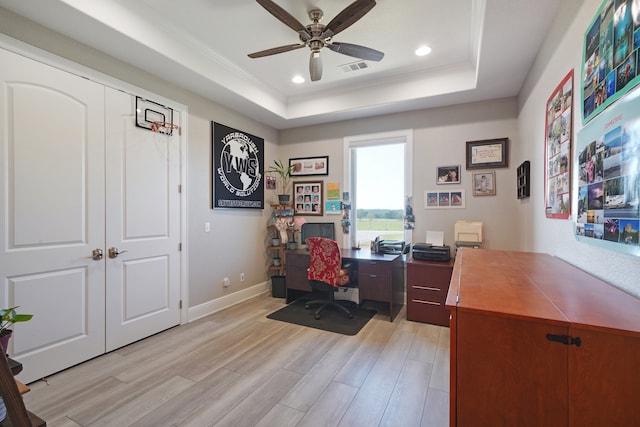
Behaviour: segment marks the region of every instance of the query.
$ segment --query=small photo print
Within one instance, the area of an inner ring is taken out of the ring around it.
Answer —
[[[333,201],[327,201],[325,205],[326,214],[328,215],[333,214],[341,214],[341,202],[339,201],[335,201],[331,200]]]

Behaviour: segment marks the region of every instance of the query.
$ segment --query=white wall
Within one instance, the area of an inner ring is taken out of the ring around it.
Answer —
[[[330,175],[324,180],[343,182],[343,137],[405,129],[413,129],[413,190],[416,225],[413,242],[424,242],[427,229],[444,231],[446,245],[454,246],[453,228],[456,220],[474,220],[484,222],[485,247],[514,250],[519,248],[519,219],[514,213],[517,202],[515,184],[515,161],[519,150],[515,98],[489,101],[354,120],[280,131],[281,146],[280,153],[283,159],[299,156],[330,155]],[[492,196],[473,197],[472,192],[472,173],[465,168],[465,153],[466,141],[480,140],[505,137],[510,138],[511,158],[508,168],[496,169],[497,195]],[[466,209],[424,210],[424,191],[439,188],[446,190],[464,189],[466,194]],[[436,166],[461,165],[461,185],[436,185]],[[325,215],[320,221],[333,221],[334,217]],[[390,165],[386,173],[392,173],[394,165]]]
[[[576,210],[577,171],[573,170],[572,207],[573,218],[569,220],[546,219],[544,212],[544,144],[545,106],[548,98],[567,73],[574,68],[574,142],[582,124],[580,102],[582,48],[584,33],[602,2],[598,0],[562,0],[552,28],[533,66],[519,98],[519,110],[518,125],[521,150],[518,161],[531,160],[532,197],[518,208],[518,215],[521,219],[526,244],[523,249],[538,252],[546,252],[565,260],[635,295],[640,297],[640,258],[620,252],[600,248],[576,240],[573,233],[573,222]]]

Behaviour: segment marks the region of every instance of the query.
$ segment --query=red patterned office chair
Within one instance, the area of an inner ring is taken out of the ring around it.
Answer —
[[[309,246],[310,254],[310,266],[308,270],[308,277],[313,290],[326,293],[327,299],[309,301],[305,305],[306,310],[314,305],[320,304],[320,306],[315,312],[315,318],[320,320],[320,312],[325,308],[331,306],[343,311],[350,319],[353,317],[352,313],[344,306],[335,302],[334,295],[338,288],[349,283],[349,277],[348,272],[342,265],[342,260],[339,246],[337,242],[330,239],[319,237],[311,237],[306,240],[306,244]]]

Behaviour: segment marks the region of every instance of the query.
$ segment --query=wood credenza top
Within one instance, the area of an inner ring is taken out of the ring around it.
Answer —
[[[640,299],[633,296],[551,255],[538,253],[461,248],[457,254],[446,304],[449,309],[491,313],[510,317],[529,318],[550,323],[565,324],[584,329],[604,330],[640,337]]]

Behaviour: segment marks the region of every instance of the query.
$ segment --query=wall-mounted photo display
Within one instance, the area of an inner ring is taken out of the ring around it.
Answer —
[[[483,196],[496,195],[496,180],[495,171],[490,171],[488,172],[479,172],[473,173],[473,196]]]
[[[338,215],[342,214],[342,202],[339,200],[329,200],[327,201],[326,202],[326,208],[325,210],[327,215]]]
[[[427,190],[425,193],[424,209],[436,209],[465,208],[465,191],[463,190],[442,191],[438,190]]]
[[[292,168],[291,176],[295,176],[329,175],[329,156],[318,156],[316,157],[292,158],[289,159],[289,164]]]
[[[640,162],[640,87],[626,95],[587,124],[577,135],[573,165],[577,171],[577,204],[575,231],[578,240],[633,254],[640,255],[640,170],[638,166]],[[564,181],[557,185],[568,186],[568,182]]]
[[[452,166],[438,166],[436,169],[436,184],[460,184],[460,165],[454,165]]]
[[[293,199],[295,215],[301,215],[308,216],[310,215],[323,216],[323,181],[297,181],[293,183],[294,191]]]
[[[573,85],[573,70],[571,70],[555,89],[547,101],[546,110],[545,141],[545,214],[547,218],[568,219],[571,213],[571,168],[570,161],[572,149]]]
[[[584,36],[582,71],[582,92],[583,124],[595,117],[640,82],[640,75],[637,71],[640,59],[638,55],[640,51],[640,8],[637,0],[604,0],[586,30]]]

